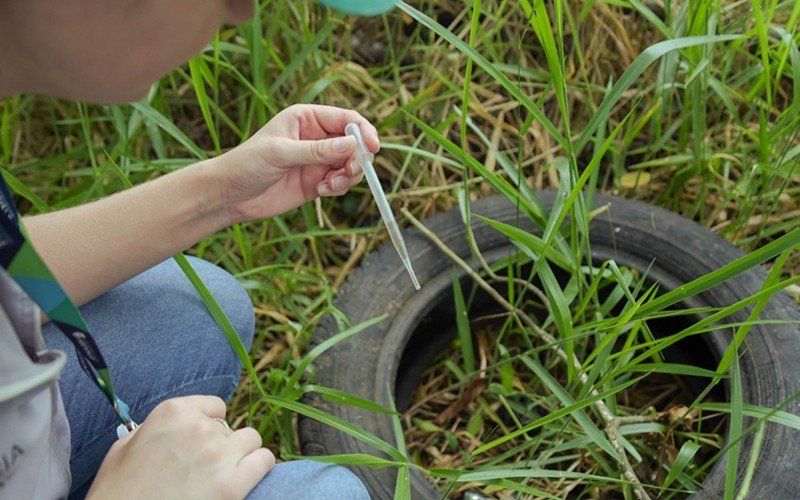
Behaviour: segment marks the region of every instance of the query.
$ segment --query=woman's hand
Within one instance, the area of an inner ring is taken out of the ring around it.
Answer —
[[[380,148],[376,128],[355,111],[320,105],[294,105],[281,112],[242,145],[208,162],[210,169],[219,180],[231,223],[263,218],[280,214],[321,196],[338,196],[346,193],[348,189],[362,180],[363,174],[355,160],[355,139],[344,135],[345,126],[351,121],[360,124],[368,149],[374,153]]]
[[[223,425],[212,418],[225,418],[226,406],[222,399],[212,396],[188,396],[164,401],[155,408],[140,427],[114,444],[105,458],[88,494],[88,498],[152,498],[243,499],[275,464],[273,453],[262,447],[262,440],[257,431],[251,428],[239,429],[228,436]]]

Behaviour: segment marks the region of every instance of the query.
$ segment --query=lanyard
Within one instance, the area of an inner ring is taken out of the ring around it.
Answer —
[[[106,396],[113,407],[121,422],[130,431],[137,425],[131,420],[129,407],[115,394],[109,370],[101,353],[90,333],[87,325],[81,313],[54,277],[33,247],[20,223],[19,216],[6,182],[0,174],[0,264],[15,281],[73,344],[81,367]]]

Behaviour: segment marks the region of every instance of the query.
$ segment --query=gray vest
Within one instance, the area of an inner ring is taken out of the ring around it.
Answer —
[[[43,499],[66,498],[70,488],[69,458],[70,454],[70,432],[58,386],[58,381],[66,360],[65,352],[46,350],[41,336],[39,309],[0,267],[0,499]]]

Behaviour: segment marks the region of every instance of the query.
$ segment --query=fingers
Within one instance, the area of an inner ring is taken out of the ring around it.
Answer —
[[[259,432],[249,426],[235,431],[231,435],[227,437],[227,443],[239,456],[243,457],[262,447],[263,442]]]
[[[312,165],[339,165],[355,154],[356,144],[354,137],[340,137],[331,139],[317,140],[298,140],[284,139],[276,140],[273,147],[269,148],[269,153],[273,156],[275,163],[285,167]]]
[[[364,176],[363,171],[353,176],[349,176],[344,170],[337,170],[329,172],[326,179],[317,186],[318,195],[325,197],[341,196],[345,194],[349,189],[362,181]]]
[[[264,477],[275,466],[275,458],[271,451],[265,448],[258,448],[241,459],[237,465],[238,479],[236,486],[241,488],[241,493],[240,497],[245,497]],[[302,489],[302,484],[297,486]]]
[[[363,172],[362,166],[360,160],[359,162],[356,158],[352,158],[348,160],[345,166],[345,170],[349,176],[355,176]],[[370,162],[374,162],[375,155],[371,154]]]
[[[266,448],[258,448],[242,458],[238,463],[238,467],[240,470],[253,472],[258,477],[257,481],[263,478],[263,476],[273,468],[275,464],[275,458],[272,452]]]
[[[348,123],[353,122],[357,123],[360,127],[367,146],[371,153],[376,153],[380,148],[380,144],[377,129],[365,118],[355,111],[331,106],[317,105],[297,105],[287,108],[299,114],[304,114],[313,118],[319,126],[323,130],[330,135],[339,136],[344,134],[344,129]]]
[[[244,428],[236,431],[227,438],[226,443],[237,457],[236,470],[237,482],[241,484],[244,496],[271,470],[275,463],[275,458],[271,451],[262,447],[262,437],[254,428]]]

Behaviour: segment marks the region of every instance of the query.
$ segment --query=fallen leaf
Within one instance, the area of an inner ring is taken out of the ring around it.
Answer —
[[[685,428],[689,429],[692,428],[695,421],[698,415],[698,412],[696,408],[690,409],[684,405],[676,405],[669,408],[661,414],[664,417],[671,427],[679,423]]]
[[[633,172],[624,173],[620,178],[620,184],[622,188],[629,189],[643,187],[649,184],[652,177],[649,172],[641,171],[637,171]]]
[[[467,389],[457,400],[452,403],[441,413],[434,419],[435,423],[442,424],[449,421],[457,415],[480,395],[487,386],[487,380],[484,378],[476,378],[471,381]]]

